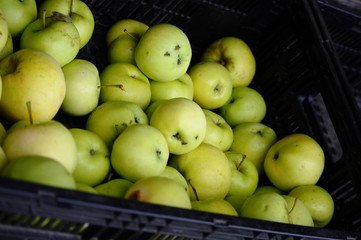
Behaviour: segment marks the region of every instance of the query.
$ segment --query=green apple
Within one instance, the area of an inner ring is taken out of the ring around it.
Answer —
[[[7,132],[3,124],[0,122],[0,146],[1,146],[7,134]]]
[[[213,200],[207,200],[193,201],[191,202],[193,210],[210,212],[214,213],[227,215],[238,216],[238,214],[235,208],[227,201],[223,199],[215,199]]]
[[[268,150],[277,140],[277,136],[274,130],[264,124],[260,123],[242,123],[233,128],[233,142],[229,150],[232,151],[244,154],[253,162],[257,169],[260,176],[264,174],[264,159],[266,155]]]
[[[151,95],[151,102],[153,102],[163,100],[167,100],[172,98],[183,97],[188,99],[193,100],[193,84],[192,80],[189,75],[186,73],[183,75],[175,80],[167,82],[162,82],[151,80],[150,79]]]
[[[13,39],[10,33],[9,35],[8,33],[8,37],[5,45],[0,52],[0,61],[2,60],[6,57],[14,52],[14,44]]]
[[[144,111],[135,103],[124,101],[114,101],[112,102],[106,102],[98,106],[89,116],[86,121],[85,128],[99,135],[105,142],[109,150],[112,148],[113,142],[122,131],[127,127],[133,124],[148,124],[148,118]]]
[[[240,216],[250,218],[269,221],[284,223],[289,223],[288,212],[288,205],[285,199],[279,194],[269,191],[271,192],[263,192],[254,194],[247,198],[243,204],[240,212],[241,212]]]
[[[21,49],[3,59],[0,63],[0,74],[2,77],[2,97],[0,103],[0,114],[7,119],[11,121],[15,121],[23,119],[29,119],[29,115],[27,102],[31,103],[32,116],[35,121],[48,121],[54,118],[60,107],[65,96],[66,86],[63,72],[58,63],[49,55],[42,51],[30,49]]]
[[[314,225],[312,217],[310,212],[305,204],[299,199],[298,198],[287,195],[282,195],[285,199],[287,203],[289,211],[289,222],[290,224],[306,226],[314,227]]]
[[[229,196],[233,196],[233,195],[245,197],[251,196],[255,191],[258,185],[259,179],[258,173],[257,169],[251,160],[250,160],[244,155],[240,153],[232,152],[225,152],[230,164],[231,172],[232,179],[230,188],[227,194]]]
[[[275,192],[282,195],[286,193],[278,189],[274,186],[270,185],[263,185],[258,187],[257,188],[254,193],[263,192],[265,192],[270,191]]]
[[[240,216],[241,212],[240,213],[243,204],[248,197],[235,195],[229,196],[229,195],[225,197],[225,200],[231,204],[236,211],[239,216]]]
[[[209,109],[216,109],[222,107],[230,98],[232,94],[232,81],[231,76],[229,72],[225,67],[218,63],[212,62],[199,62],[190,67],[188,72],[193,82],[194,93],[193,100],[199,104],[202,108]]]
[[[187,36],[181,29],[176,26],[171,24],[162,23],[151,26],[141,37],[135,49],[134,54],[136,64],[143,73],[149,78],[156,81],[164,81],[162,82],[171,81],[177,79],[186,73],[191,62],[192,52],[191,45]]]
[[[150,119],[152,115],[155,110],[161,103],[165,101],[166,100],[160,100],[152,102],[151,102],[145,110],[146,116],[147,114],[148,119]]]
[[[103,182],[110,170],[110,153],[104,141],[100,136],[95,133],[85,129],[75,128],[71,128],[70,131],[75,141],[77,148],[77,164],[73,173],[74,178],[77,183],[81,183],[86,184],[90,186],[94,186],[99,184]]]
[[[226,121],[218,114],[217,113],[207,109],[203,109],[203,111],[206,117],[206,134],[204,139],[203,142],[206,143],[213,145],[217,147],[223,151],[227,151],[230,147],[232,145],[233,139],[233,131],[232,129]]]
[[[164,136],[157,128],[144,124],[134,124],[127,127],[114,141],[111,153],[111,164],[113,168],[120,176],[133,182],[134,182],[146,177],[159,175],[163,172],[167,164],[169,156],[169,152],[167,142]]]
[[[73,173],[77,163],[77,150],[75,141],[69,130],[60,122],[53,120],[45,122],[31,122],[28,120],[21,120],[12,125],[7,131],[7,135],[3,143],[3,149],[7,157],[10,162],[22,156],[31,155],[40,155],[45,157],[49,157],[61,163],[69,173]]]
[[[3,177],[32,182],[56,187],[72,189],[76,189],[76,184],[74,179],[64,166],[57,161],[51,158],[43,156],[35,155],[27,155],[16,158],[9,162],[5,167],[1,173]]]
[[[89,193],[97,194],[97,191],[91,186],[87,184],[81,183],[76,182],[76,190]]]
[[[202,58],[203,61],[217,62],[223,65],[227,68],[231,75],[232,79],[233,87],[244,86],[248,86],[252,81],[255,74],[256,68],[256,62],[253,54],[247,43],[240,39],[236,37],[231,36],[227,36],[219,39],[211,43],[204,52]]]
[[[138,41],[142,35],[142,34],[148,30],[149,26],[144,23],[134,19],[121,19],[114,23],[108,30],[106,34],[106,46],[109,47],[111,43],[119,37],[127,35],[128,36],[130,36]]]
[[[249,87],[234,87],[232,91],[232,95],[228,101],[220,109],[220,115],[229,123],[231,127],[235,127],[237,125],[241,123],[250,122],[261,122],[264,118],[266,114],[266,104],[264,99],[262,95],[256,90]]]
[[[329,192],[320,186],[316,185],[304,185],[296,187],[289,192],[288,195],[296,198],[302,201],[306,206],[310,212],[314,223],[314,227],[325,227],[332,219],[334,212],[335,207],[333,199]]]
[[[12,36],[16,38],[20,36],[26,27],[31,23],[37,18],[37,5],[35,0],[0,0],[0,8],[3,13],[8,25],[9,32]]]
[[[46,16],[50,16],[54,11],[61,13],[70,17],[72,22],[75,26],[79,33],[80,41],[80,48],[84,47],[88,43],[91,38],[94,31],[95,24],[94,17],[91,10],[87,5],[87,4],[80,0],[44,0],[40,5],[38,11],[38,17],[41,18],[44,10],[46,11]]]
[[[129,63],[135,65],[134,55],[134,51],[136,46],[138,42],[138,39],[131,36],[131,35],[125,34],[127,35],[122,35],[117,38],[111,42],[107,49],[107,55],[108,63],[112,63],[123,62]]]
[[[94,64],[89,61],[82,59],[74,59],[69,63],[65,65],[62,69],[64,74],[66,85],[66,92],[64,100],[61,106],[61,110],[70,115],[75,116],[83,116],[88,114],[92,112],[98,105],[100,93],[100,80],[99,73],[97,68]]]
[[[151,97],[151,91],[150,84],[148,79],[135,65],[127,63],[114,63],[106,66],[104,70],[100,73],[101,88],[100,95],[100,102],[115,101],[129,101],[138,104],[143,110],[149,105]]]
[[[274,186],[283,191],[289,191],[298,186],[303,185],[316,184],[321,176],[325,165],[325,158],[324,153],[320,145],[311,137],[305,134],[299,133],[295,133],[284,137],[272,145],[265,156],[264,167],[265,172],[268,178]]]
[[[193,101],[186,98],[172,98],[161,103],[153,112],[150,119],[150,124],[161,131],[164,135],[167,141],[170,153],[175,154],[184,154],[194,149],[202,143],[206,134],[206,120],[205,115],[201,107]]]
[[[94,188],[97,192],[99,194],[107,196],[120,198],[124,198],[125,194],[129,188],[133,183],[130,181],[125,179],[119,178],[115,178],[117,179],[113,179],[100,184],[94,187]]]
[[[153,176],[141,179],[133,184],[128,190],[125,195],[125,199],[129,199],[144,202],[155,204],[163,205],[180,208],[191,209],[191,202],[189,196],[187,192],[182,185],[174,180],[167,177]]]
[[[24,49],[29,48],[40,50],[45,52],[52,56],[59,64],[62,67],[73,60],[77,55],[79,51],[80,47],[80,38],[79,33],[77,29],[73,23],[63,20],[58,19],[58,15],[61,13],[53,13],[52,17],[44,17],[44,19],[40,18],[36,20],[27,26],[21,36],[20,41],[20,48]]]
[[[224,199],[230,188],[232,179],[231,178],[231,169],[227,157],[223,151],[212,145],[204,143],[202,143],[195,149],[187,153],[179,155],[173,155],[170,157],[168,165],[177,169],[185,178],[189,184],[191,200],[201,200]]]
[[[8,163],[8,161],[4,151],[1,145],[0,146],[0,173],[1,171]]]
[[[167,177],[172,179],[181,184],[186,190],[189,194],[189,190],[188,183],[184,177],[178,170],[173,167],[167,165],[162,173],[157,176]]]
[[[11,37],[11,34],[9,32],[8,25],[5,18],[3,11],[2,11],[0,7],[0,50],[1,52],[4,48],[8,40],[9,34]]]

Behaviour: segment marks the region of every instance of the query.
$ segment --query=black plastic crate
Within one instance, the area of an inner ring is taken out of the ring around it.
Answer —
[[[236,36],[247,42],[255,55],[257,66],[256,74],[251,86],[259,91],[265,98],[268,108],[264,123],[275,130],[279,138],[294,132],[302,132],[314,137],[324,149],[326,158],[325,170],[318,184],[331,193],[335,202],[335,214],[329,225],[324,228],[311,228],[175,208],[107,197],[75,191],[60,189],[6,179],[0,179],[0,239],[185,239],[361,239],[361,168],[359,158],[361,154],[361,132],[355,112],[357,105],[353,98],[349,96],[350,88],[331,44],[330,36],[326,30],[318,3],[314,0],[228,0],[224,1],[216,0],[84,0],[92,10],[96,21],[95,31],[91,40],[80,52],[78,58],[86,59],[94,63],[101,72],[107,64],[106,55],[105,35],[110,26],[118,20],[131,17],[150,25],[165,22],[174,24],[181,28],[188,36],[192,45],[193,55],[192,63],[198,62],[203,51],[212,41],[224,36]],[[69,117],[59,113],[56,118],[70,127],[83,127],[84,118]]]

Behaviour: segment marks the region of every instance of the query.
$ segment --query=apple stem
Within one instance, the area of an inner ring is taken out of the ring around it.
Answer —
[[[296,204],[297,199],[296,197],[293,203],[292,208],[288,211],[289,215],[294,209]]]
[[[70,0],[70,9],[69,16],[72,17],[73,7],[73,0]]]
[[[192,189],[197,201],[199,201],[199,198],[196,190],[193,184],[192,185],[192,181],[193,180],[189,179],[187,180]]]
[[[246,158],[246,155],[244,154],[242,154],[242,159],[240,161],[237,166],[237,170],[239,171],[242,163],[243,163]]]
[[[121,83],[120,85],[116,84],[111,84],[109,85],[99,85],[98,88],[112,87],[116,87],[121,89],[122,90],[126,92],[126,91],[123,85]]]
[[[33,123],[32,113],[31,106],[31,102],[29,101],[27,101],[26,104],[28,112],[30,124],[32,125]]]
[[[46,9],[43,10],[42,19],[43,27],[45,30],[46,26]]]
[[[123,32],[129,35],[129,36],[133,38],[137,41],[139,40],[139,39],[136,34],[130,32],[126,29],[122,30],[125,31]]]

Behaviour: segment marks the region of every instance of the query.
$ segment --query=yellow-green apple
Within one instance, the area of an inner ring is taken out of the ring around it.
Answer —
[[[232,95],[229,99],[220,109],[220,115],[229,123],[231,127],[235,127],[237,125],[241,123],[250,122],[261,122],[264,118],[266,114],[266,104],[264,99],[262,95],[256,90],[249,87],[234,87],[232,91]]]
[[[105,37],[106,39],[106,44],[108,48],[112,42],[119,37],[126,35],[138,40],[139,40],[142,35],[149,27],[148,25],[144,23],[134,19],[121,19],[114,23],[108,30]]]
[[[113,142],[120,133],[127,127],[134,124],[148,124],[148,118],[144,111],[135,103],[124,101],[113,101],[101,104],[90,114],[86,121],[85,128],[99,135],[105,142],[109,150],[112,148]]]
[[[183,186],[174,180],[167,177],[154,176],[143,178],[131,185],[125,195],[125,199],[129,199],[144,202],[155,204],[163,205],[180,208],[191,209],[191,202],[188,193]]]
[[[235,195],[229,196],[229,195],[225,197],[225,200],[229,202],[234,208],[240,217],[241,212],[240,211],[242,207],[243,204],[248,197]]]
[[[8,25],[6,21],[5,17],[0,7],[0,50],[1,52],[4,48],[8,40],[8,36],[12,34],[9,33]]]
[[[296,187],[289,192],[288,195],[296,198],[302,201],[306,206],[310,212],[314,223],[314,227],[325,227],[332,219],[334,212],[335,207],[333,199],[329,192],[320,186],[312,184],[310,185],[305,185]]]
[[[3,150],[2,146],[0,144],[0,173],[1,171],[8,163],[8,161],[4,151]]]
[[[224,199],[230,189],[231,183],[231,171],[228,159],[224,152],[212,145],[203,143],[193,150],[187,153],[179,155],[173,155],[170,157],[168,165],[177,169],[186,179],[189,185],[191,200],[201,200]]]
[[[8,129],[6,138],[4,140],[3,145],[3,149],[7,157],[10,162],[22,156],[31,155],[39,155],[52,158],[58,161],[66,168],[69,173],[73,173],[77,163],[77,150],[75,141],[68,128],[58,121],[52,120],[44,122],[32,122],[28,120],[22,120],[15,123]]]
[[[148,119],[150,119],[152,115],[155,110],[161,103],[165,101],[166,100],[160,100],[152,102],[151,102],[145,110],[146,116],[147,114]]]
[[[279,194],[274,192],[268,191],[270,192],[263,192],[254,194],[247,198],[243,204],[240,212],[241,212],[240,216],[243,217],[251,218],[276,222],[285,223],[289,223],[288,212],[288,205],[285,199]]]
[[[257,169],[251,160],[250,160],[244,155],[240,153],[232,152],[229,151],[225,153],[229,161],[231,172],[232,179],[230,188],[226,196],[234,196],[234,195],[242,197],[247,197],[252,195],[255,191],[258,185],[259,179],[258,173]]]
[[[91,38],[94,31],[95,23],[93,14],[91,10],[87,5],[87,4],[80,0],[44,0],[40,5],[38,11],[38,17],[41,18],[43,11],[46,11],[46,16],[50,16],[54,12],[58,12],[70,17],[72,22],[75,26],[79,33],[80,41],[80,48],[84,47],[88,43]]]
[[[188,99],[193,100],[193,84],[192,80],[189,75],[186,73],[174,81],[164,82],[155,81],[150,79],[151,95],[151,102],[153,102],[163,100],[167,100],[173,98],[179,97],[183,97]]]
[[[65,96],[66,87],[65,82],[64,75],[60,66],[51,56],[42,51],[31,49],[21,49],[8,56],[0,62],[0,74],[2,77],[2,97],[0,103],[0,111],[1,115],[11,121],[16,121],[29,118],[27,102],[31,103],[32,116],[35,121],[48,121],[54,118],[60,107]]]
[[[266,155],[268,150],[277,140],[277,136],[274,130],[266,125],[262,123],[242,123],[233,128],[233,142],[230,148],[230,151],[238,152],[244,154],[253,162],[257,169],[260,177],[264,174],[264,159]]]
[[[141,37],[134,51],[134,56],[136,64],[143,73],[149,78],[156,81],[171,81],[177,79],[186,73],[190,64],[192,55],[192,51],[190,42],[186,34],[181,29],[174,25],[165,23],[162,23],[151,26]]]
[[[36,183],[46,185],[63,188],[75,189],[76,185],[75,180],[65,167],[57,161],[49,157],[42,156],[36,155],[26,155],[14,159],[7,164],[1,173],[3,177]]]
[[[231,36],[227,36],[219,39],[211,43],[204,52],[202,58],[203,61],[217,62],[223,65],[227,68],[231,75],[233,84],[233,87],[244,86],[248,86],[252,81],[255,74],[256,68],[256,63],[255,58],[252,52],[247,43],[240,39],[236,37]]]
[[[94,64],[89,61],[82,59],[74,59],[69,63],[65,65],[62,69],[64,74],[66,85],[66,92],[65,97],[61,106],[61,110],[70,115],[75,116],[83,116],[88,114],[94,110],[98,105],[100,93],[100,80],[99,73],[97,68]]]
[[[31,23],[37,18],[37,7],[36,0],[0,0],[0,8],[5,18],[8,25],[9,32],[12,36],[16,38],[20,36],[26,27]]]
[[[191,202],[193,210],[210,212],[214,213],[227,215],[238,216],[238,214],[235,208],[227,201],[223,199],[215,199],[213,200],[207,200],[193,201]]]
[[[40,50],[45,52],[52,56],[59,64],[62,67],[73,60],[77,55],[79,51],[80,47],[80,38],[79,33],[77,29],[73,23],[58,18],[59,13],[52,13],[54,14],[50,17],[39,18],[27,26],[23,32],[20,39],[20,48],[23,49],[30,48]]]
[[[198,62],[189,68],[188,73],[193,81],[193,85],[194,91],[193,100],[199,104],[202,108],[209,109],[216,109],[222,107],[230,98],[232,94],[232,83],[231,76],[229,72],[225,67],[218,63],[212,62]]]
[[[151,97],[151,93],[150,84],[148,79],[137,67],[137,66],[129,63],[125,63],[115,63],[107,65],[100,75],[101,86],[100,97],[100,102],[115,101],[129,101],[138,104],[143,110],[149,105]]]
[[[104,141],[100,136],[95,133],[85,129],[77,128],[71,128],[70,131],[75,141],[77,148],[77,163],[74,171],[73,172],[73,176],[76,182],[86,184],[90,186],[94,186],[99,184],[103,182],[110,170],[110,153]]]
[[[186,190],[189,194],[189,189],[188,184],[186,180],[182,174],[176,169],[173,167],[167,165],[162,173],[157,176],[168,177],[174,180],[182,185]]]
[[[206,117],[201,107],[193,101],[186,98],[173,98],[164,101],[153,111],[149,123],[163,133],[167,141],[170,153],[175,154],[184,154],[198,147],[203,141],[206,134]]]
[[[323,150],[316,140],[306,134],[300,133],[295,133],[285,136],[279,140],[270,147],[265,157],[264,164],[264,169],[268,178],[274,186],[283,191],[289,191],[298,186],[303,185],[316,184],[321,176],[324,169],[325,162],[325,158]]]
[[[133,182],[134,182],[146,177],[159,175],[163,172],[167,164],[169,156],[169,152],[167,142],[162,133],[155,127],[145,124],[134,124],[127,127],[114,141],[111,153],[111,164],[113,168],[120,176]]]
[[[87,184],[81,183],[76,182],[76,190],[89,193],[96,194],[97,194],[97,191],[91,186]]]
[[[206,117],[206,134],[204,139],[203,142],[206,143],[213,145],[217,147],[223,151],[227,151],[230,147],[232,145],[233,139],[233,131],[232,129],[226,121],[218,114],[217,113],[207,109],[203,109],[203,111]]]
[[[7,132],[3,124],[0,122],[0,146],[2,145],[3,141],[5,138],[7,134]]]
[[[8,34],[8,37],[5,45],[1,51],[0,52],[0,61],[4,59],[6,57],[14,52],[14,44],[13,39],[11,35],[12,34]]]
[[[107,49],[107,57],[108,63],[126,62],[127,63],[133,64],[135,65],[134,55],[134,51],[136,46],[138,42],[138,39],[132,36],[133,35],[123,34],[111,42]]]
[[[285,199],[287,203],[288,207],[289,215],[289,222],[290,224],[306,226],[314,227],[314,225],[312,217],[310,212],[306,205],[299,199],[298,198],[287,195],[282,195]]]
[[[255,191],[255,193],[261,192],[265,192],[270,191],[275,192],[279,194],[283,195],[286,193],[276,188],[275,186],[271,185],[263,185],[258,187],[257,188]]]
[[[126,192],[133,183],[131,181],[121,178],[115,178],[100,184],[94,187],[94,188],[97,192],[97,193],[102,195],[120,198],[124,198]]]

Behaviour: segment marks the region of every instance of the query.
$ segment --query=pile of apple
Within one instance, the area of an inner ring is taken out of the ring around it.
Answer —
[[[334,203],[329,193],[316,184],[324,169],[324,154],[319,144],[312,138],[302,133],[293,133],[279,140],[274,130],[262,123],[266,113],[266,103],[259,92],[249,87],[255,74],[256,64],[252,51],[245,42],[236,37],[226,36],[216,40],[205,49],[200,61],[191,66],[192,52],[191,45],[185,33],[175,25],[163,23],[150,26],[133,19],[123,19],[111,25],[104,39],[107,49],[108,63],[100,73],[94,64],[86,60],[77,58],[80,49],[88,43],[94,31],[94,19],[91,11],[86,4],[79,0],[44,0],[38,7],[34,1],[16,1],[0,0],[0,76],[0,118],[3,122],[0,129],[0,162],[1,176],[103,195],[177,207],[300,225],[322,227],[328,224],[334,212]],[[87,117],[83,128],[68,128],[54,117],[60,112],[71,117]],[[261,179],[267,179],[270,184],[262,184]]]

